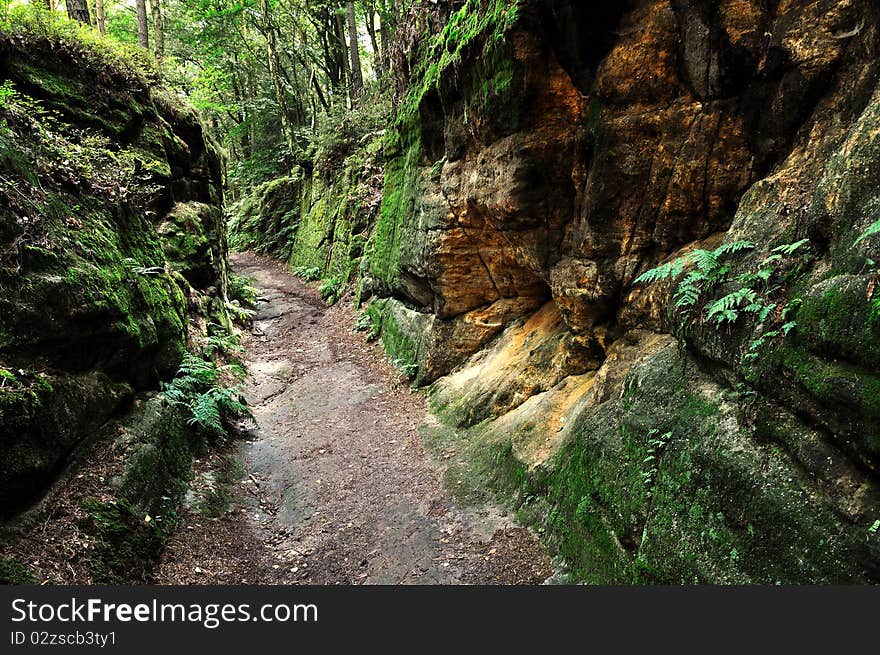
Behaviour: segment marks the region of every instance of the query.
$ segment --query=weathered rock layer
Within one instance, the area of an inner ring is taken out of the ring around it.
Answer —
[[[379,322],[390,352],[432,387],[435,410],[467,439],[471,456],[506,461],[520,492],[546,509],[538,514],[578,576],[595,581],[742,582],[876,580],[880,574],[878,449],[880,316],[877,304],[876,238],[858,238],[878,218],[880,159],[878,140],[880,9],[869,1],[719,2],[652,0],[595,6],[561,0],[534,0],[518,4],[468,2],[448,23],[477,27],[461,44],[463,28],[443,31],[439,50],[425,45],[420,54],[442,67],[436,82],[413,61],[416,112],[401,114],[396,157],[387,168],[382,212],[370,243],[367,288],[382,299]],[[637,276],[694,249],[712,258],[659,285],[635,284]],[[695,287],[695,299],[669,307],[685,282]],[[444,70],[444,50],[459,57]]]
[[[226,323],[226,234],[223,220],[221,162],[194,114],[133,68],[101,57],[77,45],[25,32],[0,35],[0,76],[4,80],[0,130],[0,384],[0,505],[5,515],[36,495],[59,469],[73,448],[112,418],[127,412],[134,394],[155,389],[175,374],[194,324]],[[163,444],[165,435],[151,435]]]

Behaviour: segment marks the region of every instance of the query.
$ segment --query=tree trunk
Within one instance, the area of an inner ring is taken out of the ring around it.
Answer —
[[[290,155],[293,156],[295,151],[295,144],[293,132],[290,122],[289,113],[280,74],[275,30],[271,22],[268,4],[268,0],[260,0],[260,7],[266,35],[268,66],[273,83],[280,115],[282,130]]]
[[[160,60],[164,57],[164,23],[161,11],[160,0],[150,0],[153,23],[153,47],[155,56]]]
[[[95,0],[95,10],[96,22],[98,29],[101,34],[106,34],[106,25],[104,4],[104,0]]]
[[[67,0],[66,4],[68,16],[72,19],[88,25],[91,24],[90,14],[86,0]]]
[[[365,23],[373,52],[377,79],[382,77],[384,73],[384,62],[377,41],[377,32],[375,24],[376,14],[372,7],[365,7]]]
[[[338,49],[340,64],[340,81],[343,86],[350,83],[351,74],[350,70],[348,50],[345,37],[345,22],[342,16],[337,13],[335,17],[335,29],[338,45]]]
[[[136,8],[138,35],[138,45],[144,49],[149,49],[148,23],[146,4],[146,0],[135,0]]]
[[[380,14],[379,19],[380,23],[379,27],[381,54],[382,67],[385,71],[389,70],[390,64],[390,36],[388,26],[388,21],[387,17]]]
[[[351,68],[351,92],[353,102],[361,97],[363,93],[363,80],[358,43],[357,26],[354,1],[349,1],[347,4],[348,28],[350,42],[349,49]]]

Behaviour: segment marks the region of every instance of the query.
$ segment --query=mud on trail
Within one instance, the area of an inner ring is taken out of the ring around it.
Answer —
[[[357,318],[347,302],[326,308],[315,291],[275,262],[247,253],[231,257],[236,272],[252,279],[261,296],[252,334],[245,339],[250,380],[246,395],[259,425],[251,440],[239,445],[238,456],[246,468],[234,488],[232,509],[219,519],[209,519],[192,510],[184,511],[180,528],[169,544],[157,572],[157,581],[166,583],[335,584],[538,584],[552,574],[548,556],[532,532],[516,525],[496,507],[457,508],[442,482],[442,471],[421,445],[416,429],[426,417],[426,404],[386,361],[380,347],[351,332]]]

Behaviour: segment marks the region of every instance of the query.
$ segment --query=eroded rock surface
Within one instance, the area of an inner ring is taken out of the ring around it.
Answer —
[[[788,2],[661,0],[590,5],[559,0],[521,2],[515,20],[493,19],[459,51],[463,62],[444,70],[439,83],[418,95],[418,112],[402,114],[396,157],[387,169],[382,213],[369,245],[366,287],[383,299],[373,306],[388,352],[431,388],[434,410],[471,441],[471,454],[495,452],[493,481],[507,479],[539,518],[580,577],[596,581],[725,582],[876,581],[880,572],[880,538],[871,527],[880,514],[878,439],[880,319],[877,303],[876,238],[858,239],[878,217],[880,179],[878,58],[880,9],[868,0]],[[657,265],[697,249],[711,253],[720,247],[721,284],[702,282],[688,312],[669,312],[679,280],[653,285],[634,284],[637,277]],[[506,17],[495,3],[469,3],[460,12]],[[711,306],[725,297],[727,318]]]
[[[193,325],[226,321],[226,234],[222,208],[222,164],[194,114],[135,69],[125,69],[68,45],[64,58],[54,52],[60,46],[38,36],[4,34],[0,36],[0,74],[14,92],[4,99],[0,132],[0,383],[0,506],[6,515],[40,492],[76,446],[108,420],[128,410],[134,393],[158,388],[160,381],[174,377]]]

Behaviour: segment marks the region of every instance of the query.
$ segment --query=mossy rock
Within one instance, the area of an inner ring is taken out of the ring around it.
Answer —
[[[0,512],[5,515],[10,514],[35,497],[62,467],[68,455],[84,436],[102,425],[131,398],[131,389],[126,385],[112,382],[106,375],[98,372],[76,376],[67,375],[15,374],[16,381],[10,382],[6,377],[0,393],[0,446],[4,454],[0,466]]]
[[[167,503],[176,504],[185,492],[191,474],[193,453],[196,436],[192,428],[188,426],[178,407],[169,403],[159,394],[138,401],[134,411],[113,428],[116,435],[115,448],[125,457],[125,467],[123,475],[112,483],[118,495],[140,511],[157,515]]]
[[[96,538],[96,548],[86,557],[95,582],[109,584],[141,583],[150,581],[152,571],[177,521],[176,513],[169,503],[166,515],[152,516],[139,511],[126,501],[106,502],[95,499],[88,499],[82,503],[89,516],[83,522],[82,529]]]
[[[880,370],[880,294],[876,298],[868,292],[873,280],[873,275],[839,275],[812,286],[803,297],[797,316],[797,333],[813,352],[833,358],[841,358],[858,365]]]
[[[194,288],[205,288],[219,282],[213,254],[210,227],[222,222],[216,207],[201,202],[177,203],[169,213],[158,229],[165,258]]]
[[[14,558],[0,558],[0,585],[29,585],[37,582],[34,576],[29,569]]]

